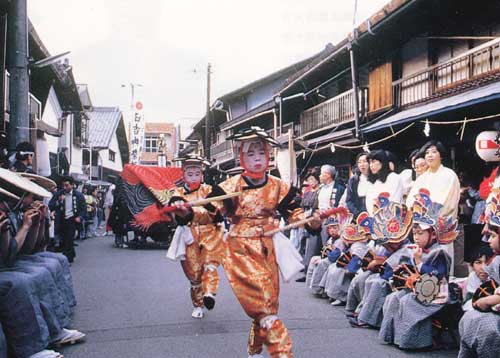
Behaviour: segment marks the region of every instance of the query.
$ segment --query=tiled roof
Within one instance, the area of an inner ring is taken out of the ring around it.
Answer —
[[[108,148],[110,144],[113,135],[116,131],[122,116],[122,114],[118,107],[94,107],[92,111],[85,112],[89,118],[89,145],[96,148]]]

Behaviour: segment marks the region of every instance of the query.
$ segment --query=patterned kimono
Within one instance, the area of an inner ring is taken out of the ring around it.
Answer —
[[[488,358],[496,358],[500,356],[500,315],[492,312],[481,312],[475,309],[465,313],[460,322],[459,327],[460,335],[461,339],[460,346],[459,358],[471,358],[475,357]],[[483,268],[497,283],[500,283],[500,256],[496,256],[490,264]]]
[[[203,296],[207,294],[216,295],[219,283],[219,278],[217,269],[221,262],[224,249],[224,244],[222,239],[223,233],[223,226],[219,223],[213,222],[216,217],[215,207],[213,212],[209,212],[205,207],[192,207],[193,214],[189,224],[194,240],[194,242],[186,247],[186,259],[181,261],[181,265],[186,276],[191,284],[191,298],[194,307],[203,307]],[[174,190],[172,202],[176,198],[181,198],[187,201],[191,201],[206,198],[212,191],[212,187],[207,184],[201,184],[199,188],[193,191],[188,190],[185,186],[178,187]]]
[[[371,275],[366,279],[364,292],[358,317],[358,321],[369,325],[376,328],[380,327],[382,320],[382,311],[385,299],[390,292],[390,289],[388,280],[392,277],[393,271],[395,269],[399,266],[400,262],[407,262],[410,255],[410,253],[405,244],[396,251],[389,255],[384,265],[384,272],[381,274],[375,274]]]
[[[384,342],[397,344],[401,349],[416,349],[432,346],[432,316],[444,307],[444,305],[435,303],[427,304],[423,304],[417,301],[414,294],[408,290],[404,289],[390,294],[386,299],[383,308],[383,319],[378,337]],[[449,274],[451,259],[441,245],[436,243],[430,247],[428,252],[424,252],[422,256],[422,265],[419,270],[420,274],[431,273],[438,277],[447,289],[446,281]],[[411,255],[409,263],[413,262],[413,255]]]
[[[346,307],[346,312],[348,316],[359,312],[362,306],[361,304],[364,293],[365,286],[366,282],[371,276],[377,274],[369,270],[358,272],[351,282],[348,289]],[[384,247],[380,245],[376,245],[374,251],[376,256],[383,256],[386,251]]]
[[[279,303],[279,270],[276,259],[272,236],[264,236],[265,232],[277,228],[273,216],[278,209],[284,216],[288,216],[288,205],[293,198],[293,193],[285,182],[273,176],[266,176],[264,184],[254,185],[242,175],[235,175],[219,185],[226,193],[243,192],[235,201],[235,208],[228,214],[232,220],[232,224],[227,240],[227,252],[223,262],[224,268],[229,282],[238,300],[248,316],[253,319],[247,349],[250,355],[262,353],[264,343],[267,347],[271,357],[293,357],[291,339],[285,326],[281,320],[277,318]]]
[[[306,283],[309,288],[314,292],[312,293],[319,295],[323,293],[324,289],[324,285],[326,277],[325,275],[329,267],[332,263],[331,259],[328,257],[328,253],[335,251],[343,251],[345,248],[345,244],[340,238],[333,240],[331,238],[327,241],[327,245],[331,245],[331,250],[329,250],[325,257],[321,256],[315,256],[311,261],[308,268],[306,279]],[[325,252],[328,250],[322,250]]]
[[[330,298],[344,302],[346,302],[348,290],[351,282],[354,276],[361,267],[361,259],[364,257],[368,250],[367,244],[362,242],[356,242],[349,246],[348,251],[352,258],[347,266],[343,267],[339,267],[337,264],[329,266],[326,276],[325,286],[325,292]]]
[[[0,324],[0,358],[7,358],[7,344],[6,340],[1,323]]]

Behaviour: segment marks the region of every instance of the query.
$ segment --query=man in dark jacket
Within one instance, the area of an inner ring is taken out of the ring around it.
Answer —
[[[73,188],[74,182],[73,178],[69,176],[63,178],[62,183],[63,188],[56,192],[49,203],[49,209],[55,213],[55,218],[61,239],[61,246],[63,254],[67,257],[69,262],[73,262],[75,256],[74,241],[77,229],[82,223],[86,213],[86,204],[84,195],[80,192]]]

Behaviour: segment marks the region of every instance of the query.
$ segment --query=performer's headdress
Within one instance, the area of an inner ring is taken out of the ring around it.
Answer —
[[[342,207],[338,207],[338,208],[331,209],[329,212],[330,214],[326,220],[326,226],[335,225],[339,225],[340,232],[341,231],[343,231],[352,220],[353,216],[346,208]]]
[[[181,162],[182,166],[182,167],[195,166],[210,166],[210,162],[206,159],[200,156],[193,154],[186,154],[186,155],[182,157],[174,158],[173,161],[180,162]]]
[[[325,226],[327,227],[330,226],[339,225],[339,222],[336,218],[332,217],[328,217],[325,222]]]
[[[349,223],[343,230],[341,235],[344,240],[351,243],[358,242],[363,242],[368,240],[371,236],[371,228],[370,230],[371,225],[370,218],[366,212],[362,212],[356,220],[356,223]],[[352,218],[352,214],[350,214],[351,220]]]
[[[277,141],[262,128],[255,126],[240,131],[225,139],[232,140],[238,142],[250,140],[255,139],[259,139],[263,140],[273,146],[278,147],[280,146],[279,142]]]
[[[379,196],[378,201],[384,204],[377,210],[373,216],[373,220],[371,224],[371,232],[373,236],[380,244],[391,243],[402,243],[408,236],[412,226],[412,212],[403,204],[388,201],[386,202],[386,197],[382,195],[383,196]]]
[[[240,165],[245,169],[242,175],[251,178],[261,178],[264,176],[269,164],[270,151],[269,146],[279,146],[279,143],[263,129],[259,127],[252,127],[241,131],[227,138],[227,140],[232,140],[237,143],[240,142],[239,147],[239,153]],[[252,144],[261,145],[265,152],[266,158],[266,162],[261,171],[255,172],[248,168],[244,160],[244,154],[248,151]]]
[[[412,209],[413,213],[413,223],[419,225],[424,230],[431,228],[433,228],[437,237],[437,241],[441,244],[448,244],[454,241],[457,237],[459,233],[458,229],[458,221],[451,216],[444,216],[441,214],[443,205],[433,202],[430,197],[430,190],[423,188],[421,188],[415,198]]]

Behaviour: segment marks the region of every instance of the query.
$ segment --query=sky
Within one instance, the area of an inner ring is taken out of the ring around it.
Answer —
[[[203,116],[206,109],[206,69],[209,62],[212,66],[211,103],[220,96],[319,52],[329,43],[335,44],[342,40],[352,29],[355,0],[317,0],[308,2],[303,0],[146,0],[142,1],[122,0],[28,0],[28,14],[42,40],[52,55],[71,50],[69,57],[77,83],[87,83],[94,106],[119,106],[127,117],[130,113],[131,96],[130,83],[138,84],[135,98],[143,103],[144,120],[152,122],[169,122],[181,125],[182,136],[189,134],[191,126]],[[357,23],[359,24],[384,5],[389,0],[358,0]]]

